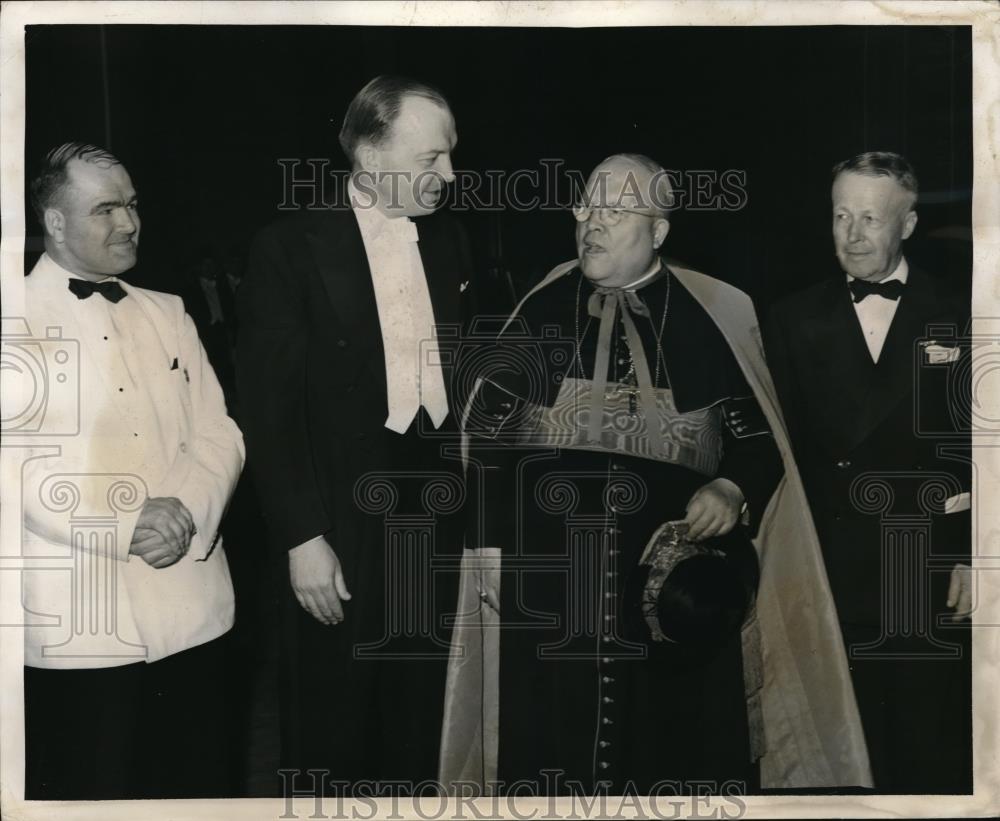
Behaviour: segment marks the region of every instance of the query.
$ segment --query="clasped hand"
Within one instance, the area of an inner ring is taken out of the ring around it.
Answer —
[[[128,553],[138,556],[151,566],[158,569],[173,565],[187,553],[193,536],[197,532],[193,518],[187,508],[179,499],[172,497],[153,497],[146,500],[137,522]]]

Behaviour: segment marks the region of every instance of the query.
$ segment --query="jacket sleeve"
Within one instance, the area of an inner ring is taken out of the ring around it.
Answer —
[[[21,493],[23,501],[23,523],[27,538],[36,538],[48,543],[81,549],[90,552],[103,551],[105,544],[73,539],[73,516],[106,516],[107,500],[113,494],[126,506],[115,505],[115,545],[113,558],[128,562],[132,537],[144,503],[148,497],[144,483],[139,476],[132,477],[137,481],[119,484],[117,492],[112,489],[105,474],[81,473],[79,459],[65,458],[52,447],[30,448],[23,465],[21,476]],[[59,503],[70,502],[70,507]]]
[[[746,503],[746,522],[752,534],[756,532],[764,512],[784,473],[783,461],[772,430],[759,402],[735,359],[735,354],[730,354],[731,374],[728,381],[728,397],[721,402],[723,453],[717,476],[730,480],[741,489]]]
[[[182,453],[164,479],[151,494],[157,496],[175,496],[186,506],[193,518],[206,552],[211,548],[244,464],[245,453],[242,433],[227,412],[223,392],[198,336],[193,320],[185,313],[178,299],[178,318],[181,358],[185,368],[190,400],[191,433]]]
[[[241,403],[239,418],[247,440],[250,464],[274,545],[288,550],[329,531],[332,527],[313,466],[313,448],[307,416],[308,319],[304,289],[301,280],[305,272],[294,270],[275,229],[265,229],[251,247],[247,273],[237,293],[237,313],[240,327],[236,359],[237,381]]]
[[[720,463],[718,476],[734,482],[742,492],[747,506],[748,522],[751,532],[755,534],[765,509],[784,472],[781,456],[770,428],[757,400],[749,391],[747,386],[747,395],[728,399],[722,403],[723,421],[723,457]]]

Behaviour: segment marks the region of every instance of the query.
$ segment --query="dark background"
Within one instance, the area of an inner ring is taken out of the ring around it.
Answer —
[[[243,254],[255,231],[276,217],[283,194],[279,158],[331,158],[331,169],[347,168],[335,139],[347,102],[368,79],[383,71],[408,74],[439,86],[451,101],[459,127],[455,169],[538,169],[541,158],[559,158],[586,175],[605,155],[623,151],[645,152],[673,171],[742,169],[747,175],[748,203],[738,212],[682,210],[673,219],[667,254],[748,290],[762,310],[779,296],[837,271],[830,237],[829,170],[835,162],[865,150],[896,150],[912,160],[921,182],[920,221],[906,253],[920,265],[968,281],[971,255],[971,28],[942,26],[551,29],[246,26],[28,26],[26,154],[29,174],[49,147],[76,138],[111,148],[126,165],[140,194],[143,234],[136,283],[179,292],[177,281],[204,252]],[[477,259],[476,279],[485,284],[507,269],[519,291],[573,253],[573,219],[563,212],[516,213],[465,213]],[[29,250],[40,250],[39,230],[29,217]]]
[[[330,158],[332,169],[347,169],[335,139],[349,99],[377,73],[404,73],[440,86],[453,105],[460,137],[453,163],[458,170],[540,170],[541,159],[557,159],[585,175],[606,155],[627,151],[647,153],[671,171],[745,171],[748,199],[739,211],[682,209],[674,215],[666,253],[748,291],[762,313],[778,297],[838,272],[830,235],[830,169],[835,162],[866,150],[896,150],[912,160],[921,182],[920,221],[906,248],[910,261],[967,285],[971,270],[971,29],[967,27],[865,27],[534,29],[229,26],[28,26],[26,38],[26,158],[29,178],[47,149],[73,139],[109,147],[127,167],[139,193],[143,224],[139,266],[128,277],[134,283],[185,295],[237,420],[240,408],[232,383],[230,339],[208,324],[195,274],[206,257],[242,259],[255,231],[278,216],[283,195],[281,159]],[[234,795],[275,795],[279,727],[277,705],[277,603],[288,561],[265,554],[256,495],[245,471],[222,528],[238,601],[232,679],[221,684],[233,694],[233,738],[242,753],[234,764]],[[477,269],[471,273],[487,312],[506,314],[516,293],[574,254],[574,223],[567,211],[461,213],[473,243]],[[42,251],[41,229],[28,215],[28,268]]]

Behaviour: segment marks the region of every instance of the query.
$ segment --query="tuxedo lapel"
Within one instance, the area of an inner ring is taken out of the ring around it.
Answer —
[[[372,367],[384,368],[384,351],[381,327],[371,272],[361,231],[353,212],[348,207],[330,211],[329,216],[306,233],[308,243],[329,301],[356,353],[361,350]],[[461,317],[461,305],[457,273],[453,261],[455,257],[443,222],[437,214],[417,220],[418,244],[436,324],[440,326],[458,323]]]
[[[929,278],[915,269],[910,274],[891,324],[875,371],[876,377],[873,381],[859,433],[863,438],[873,430],[903,401],[912,395],[916,374],[917,357],[916,342],[925,335],[927,323],[940,313],[940,309]]]
[[[45,318],[45,322],[51,325],[54,319],[61,324],[63,339],[78,340],[83,358],[80,364],[80,391],[86,393],[97,387],[119,414],[123,427],[133,426],[133,417],[122,395],[111,382],[107,367],[106,352],[94,348],[97,335],[95,329],[84,328],[73,309],[78,300],[69,301],[63,289],[69,294],[64,276],[47,271],[36,271],[31,276],[39,276],[38,290],[28,294],[28,299],[39,299],[39,304],[30,307],[30,313]]]
[[[439,350],[443,351],[461,339],[461,294],[459,288],[459,278],[466,273],[456,270],[456,250],[454,246],[454,237],[446,230],[447,224],[440,214],[433,214],[416,221],[419,239],[418,245],[436,325]],[[461,409],[454,406],[454,396],[452,376],[453,363],[456,357],[440,354],[443,377],[451,413],[459,413]]]
[[[194,363],[184,361],[176,331],[162,306],[140,290],[128,287],[129,297],[140,310],[153,334],[136,334],[134,340],[136,347],[133,358],[142,364],[144,388],[152,396],[157,418],[165,424],[182,425],[182,436],[191,414],[189,381],[190,377],[189,370]],[[171,368],[175,360],[178,368]]]
[[[805,318],[803,325],[809,337],[807,355],[812,364],[812,382],[820,389],[814,409],[826,417],[824,427],[829,431],[836,450],[850,449],[859,440],[858,425],[854,422],[863,414],[875,375],[875,364],[872,360],[846,284],[838,280],[830,280],[819,294],[810,316]]]
[[[330,303],[352,344],[363,349],[377,348],[381,358],[382,344],[381,328],[371,273],[361,232],[353,213],[349,208],[330,211],[329,218],[306,233],[307,240]]]
[[[430,295],[436,324],[440,326],[456,324],[460,321],[460,304],[459,279],[452,263],[454,256],[453,239],[446,235],[444,222],[438,214],[434,214],[417,221],[419,241],[418,245]]]

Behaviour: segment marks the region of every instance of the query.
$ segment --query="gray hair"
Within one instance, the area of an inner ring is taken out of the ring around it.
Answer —
[[[891,152],[872,151],[859,154],[836,164],[831,171],[834,180],[842,173],[850,172],[873,177],[890,177],[912,195],[911,208],[916,203],[919,191],[917,178],[912,166],[906,158],[899,154]]]

